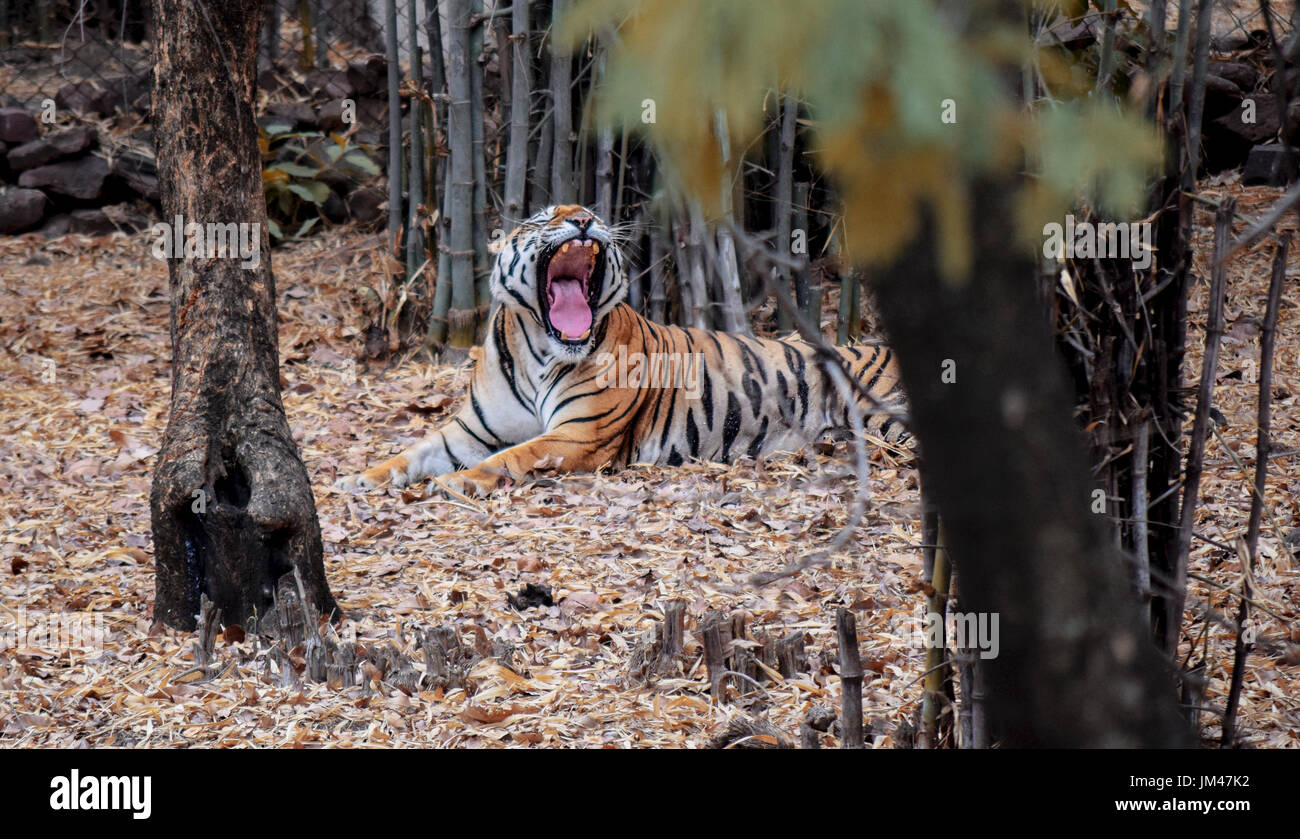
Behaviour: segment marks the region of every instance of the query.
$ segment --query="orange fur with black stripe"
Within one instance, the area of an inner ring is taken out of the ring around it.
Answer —
[[[840,347],[839,351],[871,399],[851,390],[838,365],[819,357],[813,346],[795,338],[771,340],[652,323],[623,302],[628,282],[625,263],[612,232],[583,207],[553,206],[532,217],[498,245],[492,281],[495,306],[485,345],[472,351],[475,364],[466,402],[452,420],[407,451],[340,483],[346,488],[373,488],[390,482],[399,486],[432,477],[452,491],[476,495],[519,481],[540,467],[567,472],[584,472],[642,462],[675,465],[690,459],[721,461],[795,449],[832,429],[849,427],[854,417],[846,401],[855,398],[868,418],[864,429],[893,444],[908,441],[894,410],[879,412],[878,406],[902,407],[898,371],[889,349],[879,346]]]

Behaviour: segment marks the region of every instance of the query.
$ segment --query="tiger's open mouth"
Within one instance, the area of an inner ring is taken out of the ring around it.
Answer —
[[[589,239],[570,239],[546,253],[539,268],[545,278],[539,289],[539,302],[547,329],[556,340],[575,346],[584,343],[590,336],[601,286],[605,256],[599,243]]]

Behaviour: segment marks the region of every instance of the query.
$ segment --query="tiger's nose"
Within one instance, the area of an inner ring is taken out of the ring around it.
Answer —
[[[578,227],[582,231],[585,233],[594,220],[593,216],[589,214],[584,213],[568,216],[567,221]]]

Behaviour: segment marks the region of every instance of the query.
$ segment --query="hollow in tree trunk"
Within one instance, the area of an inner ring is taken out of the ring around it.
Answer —
[[[173,225],[179,215],[190,232],[193,224],[247,225],[249,249],[239,256],[181,253],[168,260],[171,307],[172,387],[169,421],[153,479],[151,509],[156,567],[155,619],[180,629],[193,629],[202,594],[207,594],[229,625],[266,613],[278,578],[297,570],[307,596],[322,614],[338,614],[324,576],[320,531],[308,476],[293,441],[280,396],[274,283],[270,263],[256,125],[253,116],[257,47],[264,10],[263,0],[160,0],[153,5],[156,43],[154,106],[163,216]]]

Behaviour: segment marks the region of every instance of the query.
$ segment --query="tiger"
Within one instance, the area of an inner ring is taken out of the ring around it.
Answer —
[[[490,284],[494,302],[483,345],[471,350],[472,372],[465,403],[450,420],[409,449],[337,484],[349,491],[408,485],[429,478],[453,493],[480,497],[549,469],[559,473],[591,472],[643,463],[676,466],[691,460],[731,463],[739,457],[759,458],[777,451],[792,451],[832,430],[849,428],[864,415],[870,417],[861,429],[901,449],[909,445],[898,366],[889,348],[880,345],[835,347],[862,388],[852,391],[841,367],[795,336],[772,339],[654,323],[625,302],[629,286],[628,267],[615,233],[590,210],[577,204],[543,208],[492,245],[495,257]],[[856,399],[863,411],[851,411],[848,399]]]

